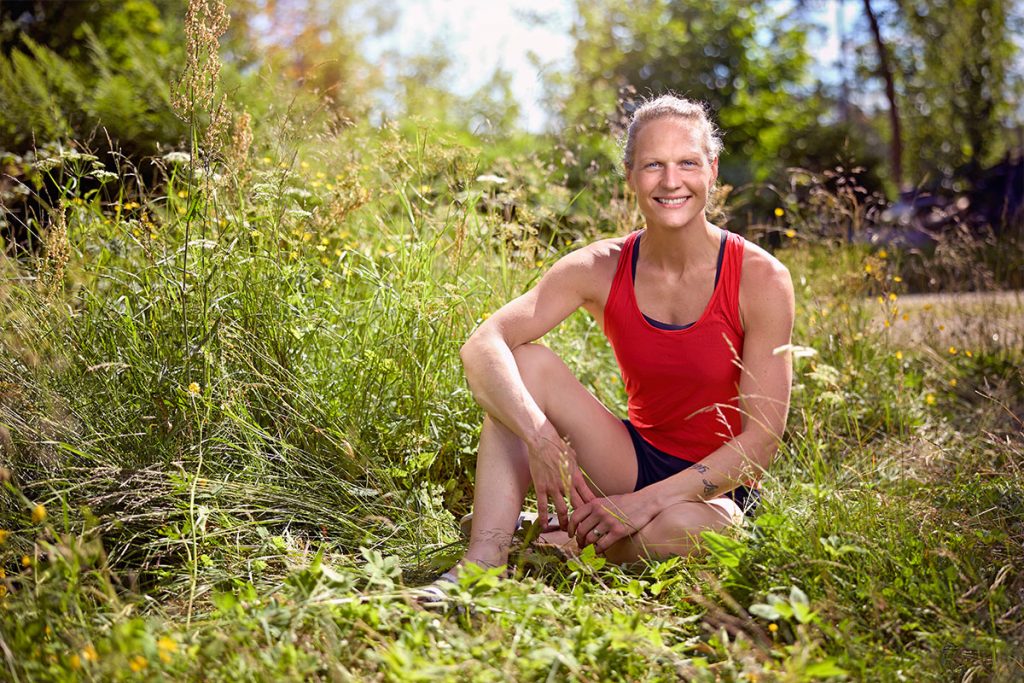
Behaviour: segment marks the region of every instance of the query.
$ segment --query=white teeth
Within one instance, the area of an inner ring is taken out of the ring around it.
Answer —
[[[669,206],[678,206],[684,203],[687,198],[660,198],[656,200],[662,204]]]

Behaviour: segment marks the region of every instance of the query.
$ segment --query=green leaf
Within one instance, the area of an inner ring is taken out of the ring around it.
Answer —
[[[821,678],[847,676],[848,672],[834,663],[830,658],[822,661],[811,664],[804,669],[803,673],[805,677]]]

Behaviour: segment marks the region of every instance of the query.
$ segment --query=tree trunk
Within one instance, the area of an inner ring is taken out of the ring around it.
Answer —
[[[870,24],[879,57],[879,71],[885,82],[885,90],[889,105],[889,114],[892,132],[892,139],[890,147],[890,156],[893,178],[898,190],[902,190],[902,145],[900,119],[896,96],[893,73],[889,62],[887,50],[882,38],[878,21],[869,0],[863,0],[864,9]]]

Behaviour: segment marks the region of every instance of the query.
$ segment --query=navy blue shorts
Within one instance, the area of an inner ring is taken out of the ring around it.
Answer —
[[[629,432],[636,453],[637,463],[637,479],[634,491],[638,490],[674,475],[686,469],[695,463],[673,456],[658,449],[646,441],[628,420],[624,418],[623,422]],[[746,515],[753,515],[760,501],[760,491],[742,485],[724,495],[731,498]]]

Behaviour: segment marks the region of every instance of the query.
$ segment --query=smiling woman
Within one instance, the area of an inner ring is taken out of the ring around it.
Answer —
[[[692,553],[701,530],[725,528],[752,511],[757,499],[757,480],[772,460],[785,426],[792,378],[788,349],[794,316],[793,290],[788,271],[767,252],[706,220],[706,205],[717,175],[720,140],[700,104],[665,95],[636,109],[625,146],[625,179],[636,196],[646,227],[628,235],[594,242],[559,260],[533,289],[502,307],[476,330],[460,351],[470,388],[487,413],[480,439],[470,543],[463,561],[488,566],[504,565],[528,487],[533,484],[541,512],[553,505],[558,523],[543,521],[548,541],[570,546],[594,545],[597,552],[616,562]],[[628,395],[628,419],[617,418],[588,391],[553,352],[534,342],[581,306],[599,322],[613,347]]]

